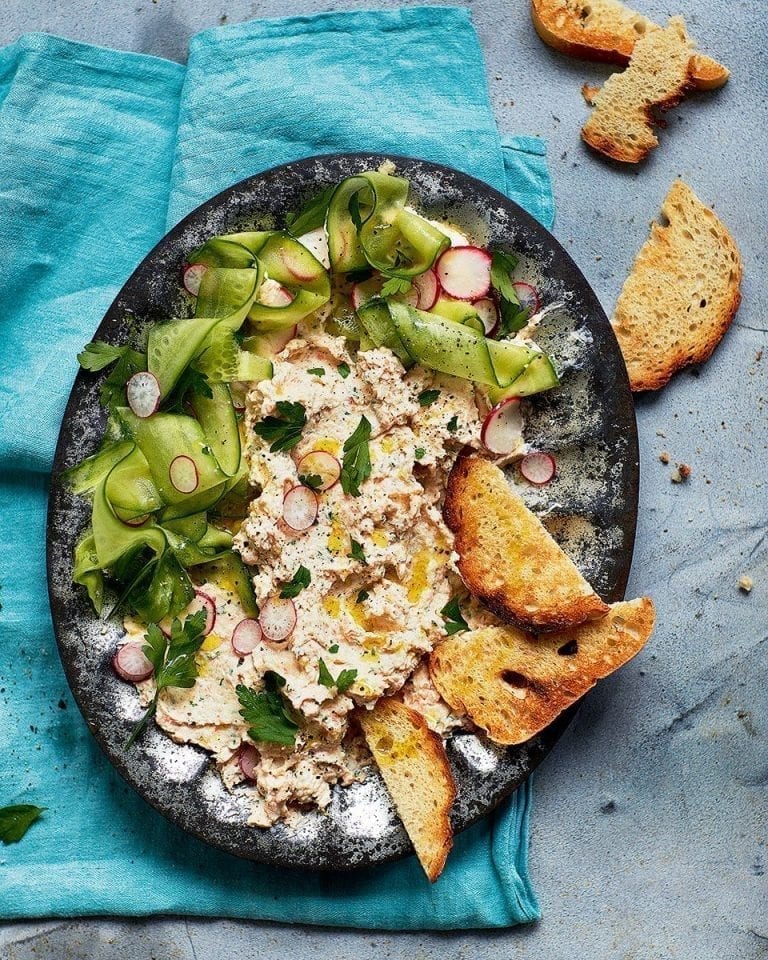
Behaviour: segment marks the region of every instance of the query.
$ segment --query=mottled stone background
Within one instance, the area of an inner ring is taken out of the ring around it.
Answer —
[[[671,116],[660,147],[640,170],[621,170],[598,161],[581,144],[577,133],[588,111],[578,92],[583,81],[598,82],[608,70],[559,56],[538,42],[527,15],[527,0],[476,0],[470,4],[486,55],[490,88],[501,131],[546,137],[557,205],[556,236],[567,246],[609,311],[673,176],[682,175],[731,227],[745,258],[744,302],[733,328],[708,367],[681,375],[662,395],[638,401],[642,478],[638,538],[630,591],[654,596],[660,624],[646,651],[617,676],[599,686],[537,776],[531,870],[545,916],[537,926],[505,932],[450,934],[377,934],[210,920],[82,921],[0,925],[0,957],[94,960],[237,960],[268,956],[274,960],[447,960],[573,960],[754,960],[768,956],[768,746],[768,603],[768,538],[766,386],[767,243],[768,65],[765,54],[765,0],[680,0],[685,9],[645,0],[642,11],[657,19],[681,11],[702,47],[732,67],[732,81],[720,92],[690,96]],[[190,34],[219,22],[363,6],[358,0],[262,0],[3,0],[0,43],[32,29],[182,60]],[[678,461],[692,466],[689,482],[674,485],[669,478]],[[736,581],[746,572],[755,580],[751,595],[739,591]]]

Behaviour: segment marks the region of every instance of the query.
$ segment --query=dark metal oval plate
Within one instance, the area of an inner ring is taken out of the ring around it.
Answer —
[[[537,339],[554,356],[563,374],[562,388],[531,400],[527,414],[526,440],[557,457],[558,476],[544,488],[530,487],[513,471],[509,478],[573,557],[601,595],[610,600],[621,599],[628,577],[635,533],[639,471],[634,409],[622,358],[606,316],[584,276],[549,232],[518,206],[483,183],[457,171],[415,159],[355,154],[315,157],[273,169],[227,189],[192,212],[150,252],[123,287],[93,337],[121,344],[138,324],[189,314],[191,303],[179,284],[186,253],[212,235],[239,230],[283,226],[285,215],[328,184],[392,158],[411,184],[414,203],[428,216],[453,219],[479,243],[499,245],[522,255],[526,279],[534,281],[548,309]],[[71,579],[73,546],[88,518],[88,505],[72,497],[57,479],[62,471],[96,449],[104,424],[95,377],[79,373],[68,402],[56,452],[48,522],[48,571],[52,616],[60,653],[71,689],[89,727],[115,767],[145,800],[183,829],[233,855],[274,864],[307,868],[346,869],[390,861],[412,850],[379,776],[372,775],[366,783],[336,790],[328,812],[306,814],[296,830],[279,824],[267,830],[247,826],[242,801],[227,792],[203,749],[175,743],[154,727],[130,753],[122,750],[130,728],[141,713],[134,689],[116,678],[109,662],[121,632],[120,622],[100,621]],[[555,744],[571,718],[567,713],[535,739],[517,748],[503,749],[476,735],[456,734],[447,746],[459,791],[452,822],[458,832],[490,812],[523,781]]]

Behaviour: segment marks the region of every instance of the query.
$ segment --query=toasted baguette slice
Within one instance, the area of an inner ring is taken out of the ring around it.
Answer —
[[[539,36],[550,46],[568,55],[594,61],[628,65],[637,40],[649,33],[662,27],[617,0],[531,0],[532,19]],[[712,89],[723,85],[729,77],[728,69],[706,55],[696,54],[691,65],[691,80],[696,89]]]
[[[606,615],[609,608],[599,597],[539,520],[511,490],[503,473],[497,466],[477,456],[461,454],[448,477],[444,509],[445,522],[455,535],[455,549],[459,556],[458,568],[469,590],[498,617],[505,621],[533,631],[560,629]]]
[[[442,739],[429,729],[423,717],[400,701],[391,698],[379,700],[372,710],[358,709],[357,716],[365,738],[427,877],[433,883],[442,871],[453,842],[449,813],[456,796],[455,784]]]
[[[558,715],[586,693],[600,679],[609,675],[637,654],[648,640],[654,625],[654,608],[649,598],[613,604],[606,618],[559,633],[535,637],[513,628],[489,627],[447,638],[433,651],[430,661],[430,672],[435,686],[453,710],[465,713],[498,744],[511,745],[525,742],[549,725]]]
[[[662,206],[662,214],[669,225],[652,224],[650,236],[641,249],[619,296],[611,322],[624,357],[633,391],[655,390],[665,385],[674,373],[687,365],[701,363],[708,359],[732,322],[741,300],[740,287],[743,269],[739,251],[730,233],[710,208],[706,207],[683,181],[675,180]]]
[[[665,110],[677,104],[693,84],[691,73],[692,49],[682,18],[672,17],[667,28],[652,31],[637,42],[627,69],[610,77],[592,99],[594,109],[582,131],[582,137],[592,148],[606,156],[621,162],[636,163],[642,161],[659,142],[653,130],[654,109]]]

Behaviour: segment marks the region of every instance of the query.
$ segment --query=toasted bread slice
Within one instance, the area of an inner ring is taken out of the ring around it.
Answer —
[[[372,710],[358,709],[357,716],[365,738],[427,877],[433,883],[442,871],[453,842],[449,813],[456,796],[455,784],[442,739],[430,730],[422,716],[398,700],[387,698],[378,701]]]
[[[430,672],[434,683],[441,695],[454,710],[464,713],[496,743],[511,745],[525,742],[549,725],[558,715],[586,693],[600,679],[609,675],[637,654],[648,640],[654,625],[654,608],[649,598],[613,604],[607,616],[598,621],[583,624],[566,632],[536,637],[513,628],[489,627],[447,638],[430,655]]]
[[[617,0],[530,0],[533,23],[542,40],[559,51],[572,57],[627,66],[637,41],[648,33],[661,29],[659,25]],[[723,85],[729,77],[728,69],[706,55],[696,54],[691,67],[691,80],[696,89],[712,89]]]
[[[691,66],[694,55],[682,18],[672,17],[667,28],[652,31],[636,42],[628,69],[608,78],[603,86],[593,97],[594,109],[582,131],[582,137],[592,148],[606,156],[621,162],[636,163],[642,161],[659,142],[653,130],[655,110],[666,110],[677,104],[693,84]]]
[[[462,453],[457,460],[448,478],[444,509],[445,522],[455,535],[455,549],[459,556],[458,568],[469,590],[500,619],[534,631],[559,629],[604,616],[610,608],[599,597],[539,520],[511,490],[503,473],[497,466],[477,456]]]
[[[739,251],[729,232],[712,210],[704,205],[683,181],[676,179],[662,205],[662,214],[669,224],[652,223],[650,236],[641,249],[619,296],[611,322],[624,357],[633,391],[655,390],[665,385],[674,373],[687,365],[701,363],[708,359],[732,322],[741,300],[740,287],[743,269]]]

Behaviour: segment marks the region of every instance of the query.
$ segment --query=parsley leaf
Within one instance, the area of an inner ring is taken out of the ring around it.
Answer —
[[[361,416],[359,424],[353,433],[345,442],[343,446],[343,459],[341,475],[341,483],[344,493],[356,497],[361,495],[360,486],[370,475],[371,471],[370,451],[368,442],[371,434],[371,425],[365,416]]]
[[[492,255],[492,259],[490,277],[492,286],[502,298],[512,303],[518,303],[518,299],[510,276],[519,262],[516,256],[499,251],[495,251]]]
[[[335,682],[326,665],[323,659],[321,657],[319,661],[318,678],[318,683],[327,687],[334,687]]]
[[[289,583],[283,585],[279,595],[283,599],[291,599],[297,597],[300,592],[310,584],[311,580],[311,572],[301,564]]]
[[[267,671],[264,676],[264,689],[259,692],[242,684],[237,685],[236,691],[241,707],[240,714],[249,725],[248,736],[253,740],[290,746],[294,745],[298,726],[288,711],[280,692],[286,681],[283,677],[273,671]]]
[[[81,367],[92,372],[99,372],[114,362],[114,368],[103,383],[100,392],[100,402],[105,408],[110,409],[118,405],[124,405],[125,401],[124,387],[132,375],[146,368],[146,356],[128,346],[117,347],[101,341],[92,341],[76,356]]]
[[[298,476],[299,482],[303,485],[308,487],[313,490],[317,491],[321,488],[323,483],[322,479],[319,475],[311,474],[308,475],[300,474]]]
[[[358,673],[357,669],[348,669],[342,670],[338,677],[334,680],[322,657],[319,662],[319,667],[318,682],[327,687],[336,687],[338,693],[345,693],[353,683],[357,677]]]
[[[331,196],[335,189],[335,185],[330,185],[308,200],[298,213],[289,213],[286,217],[286,223],[289,231],[294,237],[298,237],[312,230],[324,226],[327,211]]]
[[[337,370],[340,376],[344,379],[348,377],[351,371],[349,366],[346,362],[342,362],[337,366]]]
[[[365,565],[367,565],[367,560],[364,553],[363,547],[360,543],[353,539],[351,539],[351,547],[349,555],[352,558]]]
[[[46,808],[28,804],[18,804],[0,808],[0,840],[5,844],[16,843],[22,839],[31,825],[38,819]]]
[[[321,377],[325,375],[325,368],[321,367],[313,367],[315,368],[310,368],[306,371],[313,375]]]
[[[441,616],[444,618],[446,634],[450,636],[469,629],[468,625],[461,612],[459,605],[459,597],[454,597],[441,609]]]
[[[426,452],[425,448],[421,447],[417,447],[414,452],[414,456],[416,460],[420,460],[421,458],[425,456]]]
[[[458,428],[458,416],[454,415],[447,423],[447,430],[451,433],[455,433]]]
[[[277,401],[276,408],[278,412],[277,416],[269,415],[254,425],[254,432],[267,441],[271,441],[270,452],[274,452],[291,449],[299,443],[302,431],[307,422],[305,408],[302,404],[288,401]]]
[[[213,393],[207,375],[190,365],[183,372],[171,393],[164,402],[164,411],[169,412],[175,412],[182,413],[186,412],[184,405],[185,396],[189,392],[208,399],[213,399]]]
[[[361,604],[369,598],[369,592],[363,589],[358,592],[355,603]]]
[[[335,643],[328,648],[329,653],[334,653],[338,652],[339,648],[339,644]]]
[[[530,307],[522,308],[520,304],[507,301],[503,299],[499,303],[501,319],[499,336],[502,337],[515,332],[521,329],[526,325],[530,315]]]
[[[155,668],[154,676],[156,688],[155,695],[125,745],[126,750],[130,748],[155,714],[160,692],[169,687],[189,689],[194,686],[198,673],[198,668],[195,656],[203,643],[207,614],[204,608],[185,618],[183,623],[176,617],[172,623],[170,637],[166,637],[157,624],[149,624],[142,650]]]
[[[395,277],[390,277],[383,285],[380,292],[380,297],[385,297],[400,294],[407,294],[411,289],[412,283],[408,280]]]
[[[433,389],[429,390],[425,390],[419,393],[417,398],[421,407],[427,407],[434,403],[440,395],[441,391],[438,389]]]
[[[98,372],[122,357],[127,347],[114,346],[103,341],[93,341],[85,346],[81,352],[77,354],[78,362],[82,368],[92,372]]]

